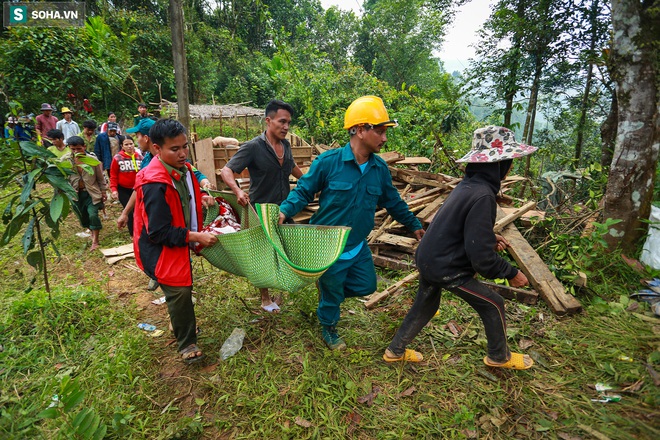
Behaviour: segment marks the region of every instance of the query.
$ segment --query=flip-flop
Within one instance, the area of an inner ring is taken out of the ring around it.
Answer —
[[[534,364],[533,360],[530,357],[531,363],[526,367],[524,360],[524,355],[520,353],[511,353],[511,358],[507,362],[503,363],[494,363],[489,360],[488,356],[484,357],[483,361],[485,365],[490,367],[510,369],[519,370],[523,370],[531,368]]]
[[[279,307],[275,302],[270,302],[272,303],[264,307],[262,304],[261,308],[265,311],[269,313],[273,313],[275,314],[280,312],[280,308]]]
[[[660,293],[658,293],[648,289],[645,289],[638,292],[631,294],[630,298],[646,302],[650,304],[653,304],[660,301]]]
[[[196,344],[192,344],[180,351],[181,356],[183,361],[187,364],[193,364],[201,361],[206,357]],[[198,352],[202,353],[199,356],[194,354]]]
[[[398,357],[389,357],[385,352],[383,355],[383,360],[388,363],[401,362],[406,362],[417,363],[423,361],[423,356],[422,354],[411,349],[406,349],[403,355]]]

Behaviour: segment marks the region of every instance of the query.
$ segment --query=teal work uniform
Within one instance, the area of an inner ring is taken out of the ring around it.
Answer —
[[[317,314],[322,325],[333,326],[339,321],[340,305],[346,297],[361,296],[373,293],[376,288],[376,276],[373,262],[366,238],[374,226],[374,215],[377,206],[385,208],[392,217],[411,231],[422,229],[421,223],[411,212],[392,184],[391,175],[386,162],[373,153],[362,166],[358,165],[349,143],[344,147],[323,153],[311,165],[308,173],[302,176],[285,201],[280,206],[281,212],[287,217],[292,217],[313,200],[316,193],[320,192],[318,211],[311,217],[310,224],[348,226],[352,228],[347,240],[346,251],[334,265],[329,268],[319,280],[320,298]]]

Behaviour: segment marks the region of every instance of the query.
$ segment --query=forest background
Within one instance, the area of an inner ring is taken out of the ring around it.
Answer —
[[[630,350],[650,365],[660,364],[654,341],[658,338],[633,317],[621,315],[629,304],[627,293],[640,279],[614,254],[616,245],[637,256],[652,202],[660,202],[657,174],[658,114],[629,116],[638,101],[658,109],[659,1],[494,0],[473,61],[464,72],[446,72],[437,55],[461,0],[366,0],[361,15],[333,8],[323,9],[318,0],[183,0],[190,103],[247,103],[260,109],[273,97],[290,102],[296,110],[293,130],[302,137],[320,143],[347,142],[342,120],[346,108],[358,95],[380,95],[401,127],[389,131],[387,149],[431,158],[431,170],[461,176],[453,160],[469,149],[473,129],[490,123],[514,128],[518,140],[541,148],[529,161],[518,161],[515,172],[531,180],[517,195],[542,201],[545,176],[562,187],[561,197],[546,207],[550,215],[528,237],[554,272],[565,282],[582,269],[593,284],[586,290],[588,310],[608,316],[577,318],[569,324],[551,321],[535,308],[515,307],[513,314],[519,342],[539,338],[554,348],[543,368],[559,365],[572,373],[562,386],[556,373],[539,373],[543,383],[530,389],[524,381],[505,376],[502,385],[509,397],[522,392],[525,410],[499,399],[491,411],[489,401],[455,397],[443,407],[433,392],[415,397],[414,410],[397,401],[393,412],[362,409],[360,416],[350,404],[359,395],[373,392],[368,376],[393,378],[373,365],[372,353],[386,342],[376,329],[386,320],[360,311],[352,324],[365,333],[347,335],[367,346],[350,353],[349,364],[309,345],[309,330],[288,314],[281,325],[267,320],[249,346],[265,370],[302,370],[304,382],[296,383],[274,373],[272,390],[254,376],[253,389],[242,388],[254,372],[247,367],[232,378],[233,364],[220,364],[222,372],[190,385],[197,397],[188,402],[184,419],[170,414],[187,399],[176,398],[167,405],[157,403],[162,419],[148,407],[186,390],[161,384],[143,362],[154,362],[144,341],[117,326],[134,326],[102,294],[111,274],[102,271],[103,280],[90,281],[85,263],[74,262],[75,282],[58,272],[53,303],[34,292],[21,295],[31,268],[9,266],[8,261],[34,248],[32,236],[20,246],[5,240],[3,292],[9,292],[1,333],[22,343],[33,335],[54,337],[3,359],[0,428],[13,439],[40,430],[66,438],[97,413],[65,414],[84,399],[84,388],[113,436],[174,438],[212,424],[216,431],[256,437],[273,435],[298,412],[307,418],[284,427],[294,438],[307,428],[309,436],[358,434],[372,438],[376,424],[387,429],[383,437],[415,437],[414,426],[433,436],[452,424],[451,436],[466,438],[488,425],[500,438],[538,436],[565,429],[572,434],[599,424],[614,439],[620,427],[640,438],[653,438],[659,396],[651,382],[640,384],[644,366],[625,368],[605,359]],[[129,122],[138,102],[176,101],[168,1],[87,0],[87,24],[81,28],[6,28],[0,32],[0,114],[37,112],[42,102],[71,107],[70,94],[78,98],[76,121],[87,119],[80,101],[87,96],[95,106],[94,118],[102,121],[109,110]],[[566,394],[582,376],[636,385],[641,393],[622,409],[592,411],[589,401]],[[206,344],[223,340],[224,323],[238,320],[218,301],[207,300]],[[36,416],[53,388],[52,363],[62,396],[71,398],[59,411]],[[72,366],[80,355],[111,344],[113,362],[89,355],[97,376]],[[572,331],[586,342],[590,332],[602,337],[588,347],[588,359],[575,360],[573,342],[561,338]],[[586,212],[600,214],[594,233],[584,236],[572,224]],[[413,372],[400,369],[391,395],[407,392]],[[477,377],[471,388],[502,392],[496,377]],[[643,29],[624,48],[617,37],[625,36],[631,22]],[[40,417],[61,416],[70,424],[33,426]],[[99,385],[105,387],[119,386],[127,393],[89,396]],[[265,404],[280,399],[282,410],[272,417],[261,413]],[[649,133],[626,145],[627,131],[640,125]],[[245,392],[224,396],[218,376]],[[238,280],[207,282],[205,289],[226,289]],[[467,366],[448,354],[439,360],[443,367]],[[650,91],[634,72],[650,73],[654,89]],[[83,255],[63,238],[61,254]],[[307,399],[308,394],[328,399],[328,409]],[[468,319],[451,300],[444,310]],[[386,324],[389,333],[402,316],[398,310]],[[294,305],[312,310],[311,294]],[[608,218],[627,220],[630,226],[620,230]],[[574,407],[558,414],[555,409],[567,400]],[[273,342],[284,354],[260,350]],[[49,366],[35,378],[34,362]],[[337,372],[318,379],[326,364]],[[206,417],[210,413],[228,416],[210,423]],[[431,383],[450,383],[457,378],[430,379]],[[98,332],[100,325],[123,345]],[[138,376],[146,392],[133,390]],[[338,408],[341,416],[319,421]],[[441,373],[434,367],[424,371],[429,377]],[[641,270],[645,277],[657,276],[657,271]],[[563,355],[579,365],[564,365]],[[2,198],[15,197],[16,185],[8,193]],[[40,399],[25,400],[28,390]],[[350,364],[361,368],[353,378]],[[75,240],[69,228],[62,237]],[[22,203],[32,203],[28,193]]]

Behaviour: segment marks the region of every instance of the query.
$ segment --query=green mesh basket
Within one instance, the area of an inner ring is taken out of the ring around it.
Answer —
[[[315,281],[336,261],[343,251],[350,229],[346,227],[296,224],[292,225],[278,225],[279,206],[272,204],[256,204],[256,210],[250,205],[244,207],[238,204],[235,194],[228,192],[210,191],[211,196],[223,198],[232,205],[239,215],[242,231],[218,236],[218,242],[214,245],[203,249],[200,254],[216,267],[236,275],[246,277],[256,288],[270,288],[294,292]],[[208,208],[205,218],[205,226],[218,216],[218,205]]]

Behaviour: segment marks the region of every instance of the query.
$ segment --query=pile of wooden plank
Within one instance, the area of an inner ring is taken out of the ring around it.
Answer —
[[[523,289],[517,289],[490,283],[491,287],[499,291],[503,295],[532,305],[539,295],[557,315],[576,313],[581,309],[581,304],[576,298],[569,294],[518,230],[513,222],[523,217],[536,207],[535,202],[529,202],[518,208],[499,209],[494,231],[503,235],[511,244],[509,251],[518,266],[526,275],[535,291]],[[439,173],[431,173],[390,166],[393,182],[412,211],[426,229],[453,188],[462,180]],[[418,244],[411,232],[390,217],[385,209],[376,213],[376,226],[369,236],[368,241],[373,254],[374,262],[377,266],[406,271],[414,270],[414,254]],[[417,273],[413,272],[398,283],[372,295],[366,303],[367,308],[373,308],[384,299],[398,292],[408,283],[416,279]],[[383,157],[388,163],[397,164],[415,163],[415,157],[406,163],[395,153],[384,153]],[[511,176],[504,181],[502,186],[504,191],[513,184],[520,181],[521,177]],[[534,215],[542,216],[537,210]]]

